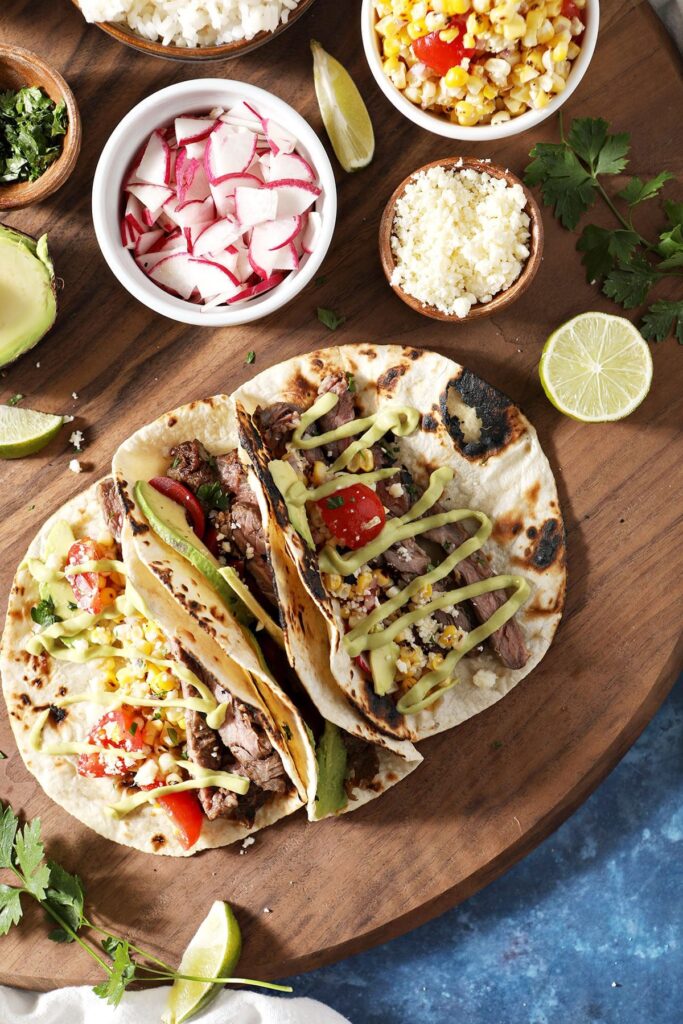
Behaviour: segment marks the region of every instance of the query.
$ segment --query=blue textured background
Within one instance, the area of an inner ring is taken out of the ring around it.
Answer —
[[[466,903],[404,937],[335,965],[291,980],[297,995],[309,995],[329,1004],[357,1024],[436,1024],[453,1020],[463,1024],[683,1024],[683,678],[635,746],[591,798],[549,839],[507,874]]]

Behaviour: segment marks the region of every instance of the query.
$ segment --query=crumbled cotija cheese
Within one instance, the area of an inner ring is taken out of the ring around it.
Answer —
[[[396,203],[391,241],[395,264],[391,282],[424,304],[433,306],[445,313],[464,317],[476,302],[485,303],[516,280],[529,256],[529,217],[524,211],[526,200],[522,187],[471,169],[455,170],[437,166],[416,174]]]

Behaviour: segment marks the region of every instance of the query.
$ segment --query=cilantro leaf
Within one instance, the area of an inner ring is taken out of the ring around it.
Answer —
[[[200,485],[196,493],[197,498],[205,505],[209,508],[224,511],[229,507],[230,499],[229,495],[224,492],[218,482],[213,482]]]
[[[253,364],[255,360],[256,356],[255,351],[251,350],[247,354],[245,361],[245,364]]]
[[[94,987],[93,992],[114,1006],[118,1006],[125,991],[129,984],[134,980],[136,967],[135,960],[131,957],[128,942],[123,940],[112,940],[105,951],[113,958],[113,964],[111,973],[107,980]]]
[[[677,224],[670,230],[662,233],[659,237],[659,243],[657,249],[658,253],[665,258],[659,265],[660,269],[666,271],[683,265],[683,225]]]
[[[577,118],[572,123],[567,139],[569,145],[579,157],[587,163],[593,175],[622,173],[627,163],[631,139],[627,133],[615,134],[608,134],[609,124],[601,118]]]
[[[0,183],[37,180],[62,151],[62,137],[66,132],[68,125],[66,106],[63,101],[57,104],[40,88],[29,87],[14,91],[0,91]]]
[[[339,508],[344,506],[345,502],[343,496],[339,495],[332,495],[326,499],[326,507],[331,510]]]
[[[38,900],[44,899],[50,875],[49,867],[43,863],[44,853],[44,847],[40,837],[40,819],[35,819],[17,831],[14,843],[15,861],[23,876],[27,891]]]
[[[19,822],[11,807],[7,805],[0,816],[0,868],[9,868],[12,863],[12,853],[14,846],[15,837]]]
[[[78,931],[83,925],[84,899],[84,891],[82,883],[79,877],[68,872],[58,864],[50,860],[48,864],[49,872],[49,882],[44,902],[49,907],[56,911],[74,931]],[[49,935],[53,941],[68,942],[73,941],[71,936],[59,927]]]
[[[683,344],[683,301],[673,301],[659,300],[651,305],[643,317],[641,325],[641,332],[646,339],[657,342],[665,340],[673,329],[679,344]]]
[[[345,374],[348,390],[351,393],[355,393],[357,389],[356,388],[356,384],[354,374],[349,371],[346,371]]]
[[[634,258],[630,263],[621,263],[618,268],[611,271],[605,278],[603,285],[603,293],[628,310],[642,304],[645,300],[649,289],[657,278],[657,274],[653,267],[642,256]]]
[[[679,226],[679,227],[683,228],[683,202],[677,202],[670,200],[664,201],[664,207],[667,218],[673,227]]]
[[[16,406],[23,400],[25,396],[20,393],[16,393],[9,398],[7,404],[12,407]]]
[[[56,622],[63,621],[56,613],[54,602],[51,596],[40,601],[38,605],[31,608],[31,617],[33,621],[42,626],[48,626]]]
[[[330,330],[334,331],[345,322],[346,317],[338,314],[334,310],[317,307],[317,314],[318,320]]]
[[[554,207],[554,212],[565,228],[571,229],[575,228],[581,216],[594,204],[596,196],[596,183],[580,162],[575,153],[564,144],[537,143],[529,153],[535,159],[526,167],[524,179],[528,186],[540,185],[543,200],[546,205]]]
[[[589,223],[584,229],[576,247],[583,254],[581,262],[586,268],[586,275],[588,282],[592,283],[608,274],[616,264],[628,262],[639,240],[639,235],[635,231],[621,230],[610,231]]]
[[[651,179],[644,181],[638,176],[632,177],[625,187],[617,194],[622,198],[632,207],[640,203],[653,198],[657,196],[664,184],[676,176],[669,171],[663,171]]]
[[[21,918],[23,913],[21,905],[21,890],[17,888],[0,883],[0,936],[7,934],[12,926],[18,924]]]

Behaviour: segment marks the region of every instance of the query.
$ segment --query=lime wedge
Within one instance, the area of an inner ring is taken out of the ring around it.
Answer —
[[[576,317],[559,327],[548,339],[544,347],[539,367],[540,380],[548,398],[559,411],[575,419],[585,422],[613,421],[626,417],[642,402],[650,388],[653,370],[650,348],[634,325],[625,318],[599,312],[587,312]]]
[[[240,956],[242,941],[238,923],[229,905],[222,901],[216,900],[184,952],[177,974],[206,979],[232,976]],[[165,1012],[162,1018],[163,1024],[181,1024],[199,1011],[220,991],[221,985],[214,984],[209,980],[194,981],[176,980],[171,987]]]
[[[29,455],[39,451],[57,434],[63,422],[63,417],[13,406],[0,405],[0,458],[13,459]]]
[[[375,145],[372,124],[365,104],[356,86],[348,72],[338,61],[325,51],[317,41],[311,40],[314,65],[314,83],[321,115],[335,153],[342,167],[348,172],[367,166],[373,158]]]

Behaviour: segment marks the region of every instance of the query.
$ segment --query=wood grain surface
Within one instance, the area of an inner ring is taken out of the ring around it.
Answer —
[[[569,585],[566,617],[545,662],[508,697],[464,726],[423,743],[425,762],[409,779],[355,814],[311,826],[299,815],[261,833],[245,856],[229,848],[180,862],[144,856],[98,838],[50,803],[23,767],[6,721],[0,721],[0,795],[30,817],[40,815],[51,855],[83,876],[94,916],[175,961],[215,897],[231,900],[245,929],[244,975],[269,978],[321,965],[412,928],[472,894],[533,848],[584,799],[634,741],[670,689],[681,660],[681,501],[683,352],[672,339],[654,348],[655,374],[651,395],[627,421],[612,425],[582,425],[559,415],[544,398],[536,371],[542,345],[551,329],[581,310],[614,308],[585,282],[572,234],[561,229],[545,209],[545,256],[532,288],[500,316],[461,326],[430,321],[407,308],[386,285],[378,257],[377,234],[382,207],[397,184],[419,165],[454,154],[488,157],[520,174],[534,141],[556,137],[554,122],[502,143],[463,148],[419,130],[395,112],[374,86],[361,50],[358,0],[344,4],[321,0],[288,33],[254,53],[223,65],[183,65],[141,56],[86,25],[68,0],[5,0],[0,15],[0,38],[48,55],[74,88],[83,118],[84,142],[79,164],[67,185],[47,203],[6,216],[7,223],[37,235],[48,230],[57,273],[63,280],[57,326],[38,348],[1,376],[0,401],[20,391],[28,407],[73,414],[87,441],[80,478],[69,472],[68,428],[38,457],[0,465],[4,506],[0,590],[6,594],[16,565],[41,522],[75,491],[106,471],[114,449],[133,429],[184,401],[233,388],[255,370],[330,341],[389,341],[431,347],[454,357],[511,395],[534,421],[556,473],[568,527]],[[338,170],[340,210],[336,235],[323,268],[326,283],[309,286],[287,309],[254,326],[213,331],[179,326],[147,311],[119,286],[100,257],[90,222],[90,185],[97,158],[110,132],[131,106],[160,86],[195,76],[225,75],[270,88],[321,128],[312,87],[309,37],[316,37],[351,69],[367,100],[377,133],[377,155],[369,168],[350,177]],[[570,115],[602,115],[633,138],[631,170],[642,175],[681,170],[680,124],[683,90],[674,52],[647,5],[606,0],[597,51],[586,77],[565,108]],[[1,943],[0,980],[36,989],[92,980],[96,977],[84,955],[46,942],[43,920],[36,912]],[[333,307],[348,318],[333,338],[316,319],[315,306]],[[658,228],[655,202],[638,214],[644,230]],[[249,349],[256,351],[254,370],[244,364]]]

